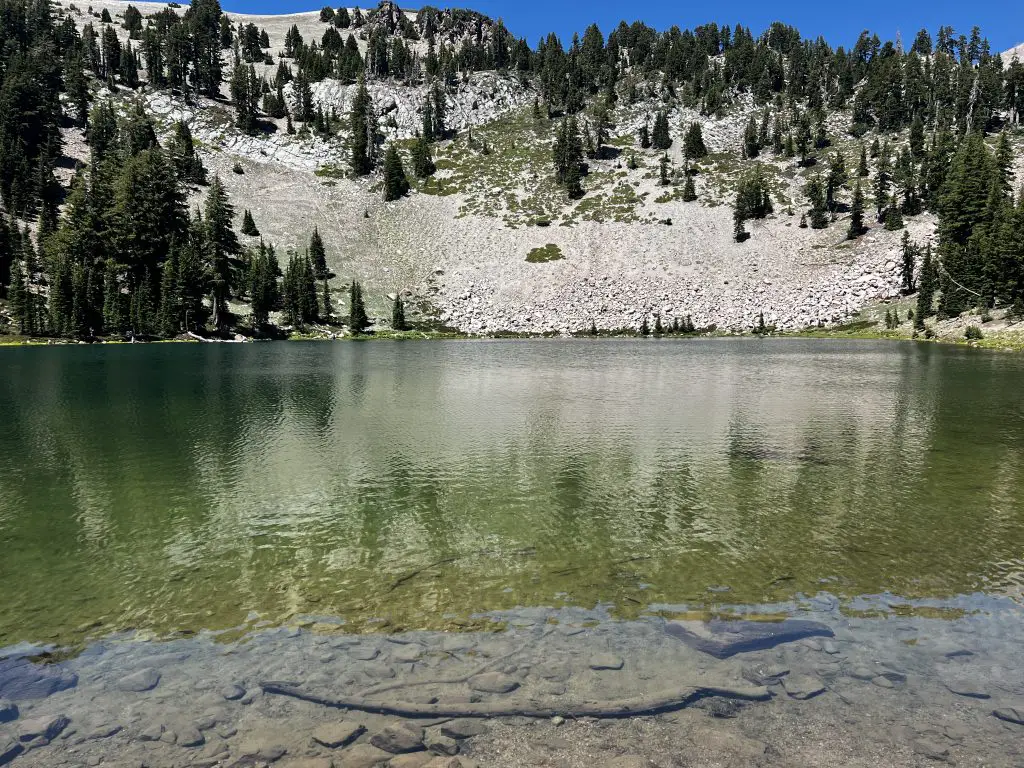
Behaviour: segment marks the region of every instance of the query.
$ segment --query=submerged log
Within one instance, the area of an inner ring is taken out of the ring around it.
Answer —
[[[698,685],[629,698],[606,700],[583,700],[576,702],[531,700],[523,701],[500,701],[477,703],[418,703],[394,701],[376,701],[358,696],[334,698],[303,690],[299,685],[287,682],[266,681],[259,684],[265,693],[281,695],[333,708],[406,718],[485,718],[518,716],[544,719],[558,716],[572,718],[589,717],[603,719],[626,718],[659,714],[684,708],[703,698],[714,696],[744,700],[769,700],[772,695],[767,687],[742,687]]]

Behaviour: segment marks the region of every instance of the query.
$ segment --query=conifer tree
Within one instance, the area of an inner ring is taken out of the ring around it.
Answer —
[[[228,301],[232,296],[235,279],[235,257],[241,252],[239,242],[233,228],[234,208],[228,201],[227,195],[219,178],[215,176],[210,186],[204,205],[204,238],[213,310],[213,319],[218,328],[223,328],[229,321]]]
[[[862,142],[860,146],[860,156],[857,174],[859,178],[867,178],[870,174],[867,158],[867,152],[866,147]]]
[[[916,258],[919,248],[911,242],[909,231],[904,231],[901,247],[902,254],[901,265],[901,272],[902,292],[906,295],[913,294],[916,288],[915,281],[915,274]]]
[[[702,159],[707,156],[708,151],[703,139],[702,129],[699,122],[694,121],[690,125],[684,137],[684,157],[688,160],[694,161]]]
[[[436,168],[431,153],[430,146],[426,138],[422,137],[415,138],[411,151],[411,156],[414,174],[418,178],[426,178],[434,174]]]
[[[392,308],[392,328],[396,331],[404,331],[408,329],[406,323],[404,305],[400,296],[396,294]]]
[[[322,317],[328,322],[334,313],[333,304],[328,280],[325,277],[322,281]]]
[[[250,210],[245,208],[243,215],[243,220],[240,229],[241,234],[253,237],[257,237],[261,234],[256,226]]]
[[[934,314],[933,304],[935,292],[937,288],[937,277],[932,256],[931,243],[926,246],[918,283],[918,295],[917,304],[914,314],[914,326],[916,330],[925,330],[924,319]]]
[[[366,331],[370,324],[365,308],[361,285],[357,281],[353,280],[350,288],[349,307],[349,326],[353,334],[360,334]]]
[[[682,194],[682,200],[685,202],[692,202],[696,200],[697,196],[694,179],[692,174],[688,172],[685,175],[685,181]]]
[[[760,152],[760,145],[758,141],[758,130],[756,120],[751,114],[744,132],[743,141],[743,155],[745,158],[752,159],[756,158]]]
[[[651,137],[652,148],[662,151],[669,149],[672,144],[672,140],[670,136],[669,129],[668,119],[665,112],[659,112],[656,117]]]
[[[672,183],[669,174],[669,159],[667,153],[662,156],[662,157],[659,163],[659,183],[663,186],[668,186]]]
[[[373,148],[371,144],[375,140],[372,125],[372,103],[364,79],[360,77],[349,118],[349,128],[351,133],[350,146],[350,165],[353,173],[357,176],[366,176],[373,170]]]
[[[325,247],[321,236],[319,232],[318,227],[314,227],[314,231],[311,236],[308,251],[313,270],[314,278],[319,281],[324,280],[331,276],[327,264]]]
[[[583,148],[575,116],[564,119],[557,133],[553,151],[553,159],[558,183],[565,189],[570,199],[574,199],[583,196],[582,181]]]
[[[851,219],[847,237],[851,241],[861,236],[865,232],[864,217],[864,206],[865,204],[862,185],[859,179],[854,189],[851,207]]]
[[[393,143],[388,146],[385,156],[383,172],[384,176],[384,189],[383,196],[385,201],[394,201],[404,196],[409,190],[409,185],[402,162],[395,145]]]
[[[641,149],[649,149],[651,146],[650,127],[645,123],[640,129],[638,139]]]

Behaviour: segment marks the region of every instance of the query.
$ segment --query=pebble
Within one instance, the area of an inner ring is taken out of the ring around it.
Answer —
[[[557,715],[551,718],[551,722],[554,727],[559,727],[565,723],[565,719],[562,717]]]
[[[594,655],[590,660],[589,665],[590,669],[598,671],[605,670],[621,670],[624,665],[624,660],[619,656],[609,653]]]
[[[370,744],[375,747],[391,754],[400,754],[423,750],[424,729],[415,723],[407,722],[401,722],[396,724],[389,725],[371,737]]]
[[[354,741],[367,730],[362,724],[342,720],[340,722],[321,725],[314,730],[312,734],[313,741],[323,746],[333,749],[346,746]]]

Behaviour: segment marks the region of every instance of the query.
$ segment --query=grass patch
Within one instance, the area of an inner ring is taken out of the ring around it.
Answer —
[[[555,244],[549,244],[545,246],[532,249],[526,257],[526,261],[530,263],[546,263],[564,258],[561,250],[559,246]]]

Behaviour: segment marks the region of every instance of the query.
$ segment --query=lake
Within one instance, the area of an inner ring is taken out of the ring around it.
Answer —
[[[832,595],[849,615],[866,615],[900,604],[904,612],[959,616],[975,594],[1020,600],[1024,585],[1024,358],[923,343],[739,340],[603,340],[215,345],[81,346],[3,350],[0,356],[0,546],[0,648],[20,641],[70,643],[129,629],[155,636],[229,629],[237,635],[263,626],[336,622],[352,632],[475,628],[488,612],[535,606],[605,608],[615,617],[724,611],[723,606],[800,606],[820,593]]]

